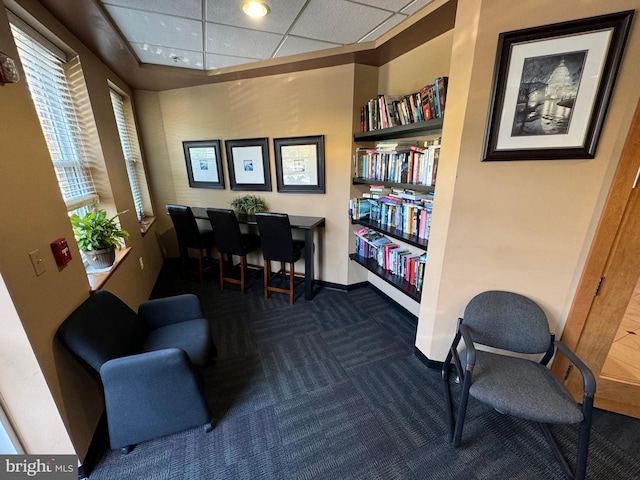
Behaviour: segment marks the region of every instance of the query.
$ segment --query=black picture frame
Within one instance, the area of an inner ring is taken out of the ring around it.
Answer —
[[[231,190],[260,191],[271,191],[271,183],[268,144],[268,138],[256,138],[250,139],[225,140],[225,146]]]
[[[186,164],[189,186],[193,188],[225,189],[225,184],[221,153],[219,140],[201,140],[199,141],[183,141],[183,147]]]
[[[307,136],[284,138],[277,138],[273,140],[274,147],[277,188],[278,192],[289,193],[302,193],[325,194],[325,168],[324,135],[316,135],[314,136]]]
[[[586,159],[594,157],[631,25],[634,10],[503,33],[499,36],[484,146],[483,161],[573,159]]]

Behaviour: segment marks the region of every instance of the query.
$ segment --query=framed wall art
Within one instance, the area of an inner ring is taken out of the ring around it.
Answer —
[[[595,153],[632,21],[633,10],[504,33],[499,36],[498,46],[485,140],[483,160],[517,160],[593,158]]]
[[[189,185],[193,188],[203,188],[224,189],[225,186],[219,140],[205,140],[201,141],[183,141],[183,147],[186,163]]]
[[[278,192],[311,193],[325,193],[325,170],[324,147],[324,135],[310,136],[274,139],[275,164],[277,183]]]
[[[267,138],[257,138],[253,139],[233,140],[225,141],[226,154],[228,166],[230,182],[230,186],[232,190],[264,191],[271,191],[271,185],[268,146],[268,142]]]

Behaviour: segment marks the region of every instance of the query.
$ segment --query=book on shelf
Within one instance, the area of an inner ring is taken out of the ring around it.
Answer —
[[[350,200],[350,204],[349,211],[350,217],[354,220],[369,218],[371,213],[372,205],[376,203],[376,201],[369,198],[363,198],[354,198]]]
[[[416,200],[420,200],[429,198],[433,198],[433,194],[428,192],[419,192],[414,190],[408,189],[403,189],[395,194],[399,195],[402,199]]]
[[[379,94],[360,108],[360,131],[365,132],[425,121],[436,118],[442,118],[445,110],[448,81],[448,76],[435,77],[434,82],[423,86],[419,91],[403,95],[393,95]]]
[[[379,202],[396,205],[401,205],[403,202],[402,198],[395,195],[391,193],[388,194],[383,196],[376,200],[380,201]]]
[[[387,237],[382,234],[376,230],[366,227],[362,227],[357,230],[354,233],[368,243],[375,246],[380,246],[390,242]]]
[[[441,137],[426,141],[424,145],[428,159],[427,166],[425,173],[424,184],[428,186],[434,186],[436,183],[437,171],[439,160],[441,144]]]
[[[397,96],[385,96],[386,108],[388,123],[390,127],[401,125],[398,109],[399,100]]]
[[[438,114],[440,118],[444,116],[445,107],[448,84],[448,77],[444,76],[445,77],[437,77],[434,84],[435,88],[436,95],[436,101],[435,101]]]
[[[424,284],[424,272],[426,264],[426,260],[427,254],[423,253],[419,259],[418,263],[418,267],[416,275],[415,287],[417,291],[421,291]]]
[[[434,85],[426,85],[420,89],[421,109],[424,120],[431,120],[432,118],[436,118],[436,112],[433,111],[433,100],[434,92],[433,94]]]
[[[356,235],[356,255],[365,259],[373,259],[378,266],[384,270],[402,279],[419,291],[423,285],[424,268],[426,261],[426,252],[417,253],[405,247],[393,242],[383,235],[376,231],[367,227],[362,227],[353,233]]]
[[[380,141],[376,143],[375,150],[379,152],[383,151],[387,152],[392,151],[418,149],[420,149],[418,141],[414,140],[391,140],[387,141]]]
[[[427,240],[429,236],[432,215],[433,195],[428,193],[426,198],[418,199],[407,199],[391,193],[378,199],[368,198],[354,198],[350,200],[349,214],[352,221],[365,220],[382,228],[390,228],[409,236],[417,237],[415,239]]]
[[[440,138],[425,142],[424,148],[417,146],[415,141],[401,141],[379,142],[375,149],[358,149],[354,157],[354,169],[356,177],[369,180],[429,186],[435,185],[435,180],[440,151]]]
[[[392,189],[390,187],[386,187],[382,185],[370,185],[370,187],[369,198],[376,199],[380,199],[380,198],[389,194],[392,193]]]

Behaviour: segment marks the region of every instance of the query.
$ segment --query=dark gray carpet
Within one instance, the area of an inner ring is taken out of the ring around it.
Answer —
[[[294,306],[289,306],[285,295],[272,294],[270,300],[263,300],[260,280],[255,281],[243,298],[233,285],[221,292],[215,279],[200,285],[196,277],[182,277],[172,263],[166,263],[153,295],[162,297],[189,291],[200,296],[206,314],[212,323],[219,358],[205,373],[205,392],[217,424],[212,432],[194,429],[138,445],[128,456],[116,451],[106,451],[90,476],[90,480],[164,479],[364,479],[561,479],[565,478],[538,426],[496,413],[471,399],[461,447],[456,449],[448,446],[440,372],[427,368],[414,354],[416,319],[392,306],[372,288],[361,288],[348,293],[321,288],[312,301],[305,301],[300,289]],[[640,479],[640,420],[597,410],[594,421],[587,478],[596,479]],[[569,427],[552,428],[566,452],[575,453],[576,431]]]

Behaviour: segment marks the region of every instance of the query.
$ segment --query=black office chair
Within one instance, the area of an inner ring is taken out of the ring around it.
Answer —
[[[450,440],[456,448],[460,443],[469,395],[503,413],[539,423],[557,458],[568,477],[576,480],[585,478],[594,397],[596,388],[594,375],[585,364],[550,332],[547,317],[537,304],[523,295],[502,291],[487,291],[477,295],[466,306],[463,318],[459,319],[457,332],[442,368],[442,376],[445,388],[446,408],[450,433]],[[583,379],[583,402],[581,407],[546,366],[556,349],[562,352],[578,369]],[[547,424],[580,424],[578,437],[577,458],[573,471],[564,457],[551,433]],[[461,392],[457,416],[454,420],[448,374],[453,364],[461,387]],[[520,354],[538,354],[542,356],[540,362],[528,359],[483,351],[475,348],[477,344]],[[461,339],[464,344],[464,349],[457,351]]]
[[[190,249],[198,250],[198,273],[201,283],[204,281],[205,272],[211,269],[211,265],[206,263],[206,259],[211,259],[211,249],[215,243],[213,233],[210,222],[204,220],[196,219],[190,207],[179,205],[169,204],[166,206],[172,220],[176,233],[178,241],[183,269],[186,269]],[[206,257],[202,252],[206,252]]]
[[[305,247],[312,248],[305,245],[305,240],[293,240],[288,214],[265,212],[260,212],[255,214],[256,221],[261,239],[264,262],[264,298],[268,299],[268,291],[283,293],[287,293],[289,297],[289,304],[293,304],[295,287],[304,282],[304,274],[294,272],[294,263],[301,258]],[[288,289],[269,285],[280,274],[283,283],[286,282],[285,262],[289,264],[289,276]],[[280,271],[271,276],[270,261],[276,261],[281,263]]]
[[[220,279],[220,285],[221,291],[224,287],[224,282],[235,284],[240,286],[241,293],[244,294],[248,268],[257,271],[261,271],[262,267],[255,265],[248,264],[247,259],[247,254],[260,248],[261,243],[259,235],[248,233],[241,233],[236,215],[233,210],[227,209],[208,208],[206,211],[213,229],[216,246],[218,251]],[[227,263],[230,268],[233,268],[233,255],[240,257],[239,269],[240,279],[225,275],[225,264]],[[225,254],[227,258],[225,262]]]

